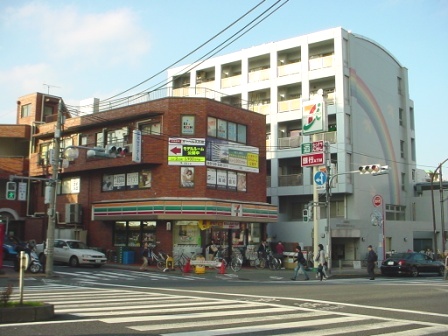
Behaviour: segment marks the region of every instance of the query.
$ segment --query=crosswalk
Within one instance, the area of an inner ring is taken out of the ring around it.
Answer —
[[[277,301],[246,301],[241,298],[235,299],[215,298],[120,289],[88,288],[55,284],[51,285],[27,287],[26,300],[41,301],[53,304],[59,321],[68,320],[78,322],[95,321],[114,326],[118,333],[124,333],[128,330],[171,336],[251,335],[255,334],[270,335],[340,335],[348,333],[367,333],[371,335],[431,335],[448,333],[448,326],[431,323],[391,319],[335,311],[323,310],[281,304]]]
[[[158,281],[188,281],[207,280],[189,273],[188,277],[178,273],[147,272],[124,270],[114,270],[110,271],[104,270],[78,270],[69,272],[61,271],[56,271],[55,274],[64,277],[68,277],[74,280],[85,282],[109,282],[113,281],[122,282],[139,280]]]

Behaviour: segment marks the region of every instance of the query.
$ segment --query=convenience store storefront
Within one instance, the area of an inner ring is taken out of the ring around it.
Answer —
[[[174,199],[165,200],[155,199],[153,200],[139,201],[97,203],[92,205],[92,220],[106,222],[112,231],[112,245],[115,249],[121,247],[138,252],[141,248],[142,242],[147,241],[158,246],[161,250],[175,254],[203,253],[205,247],[212,239],[217,243],[231,250],[237,247],[243,253],[259,244],[265,237],[267,223],[277,222],[278,216],[277,207],[266,203],[237,202],[205,199],[198,200]],[[105,245],[110,246],[111,242],[104,242]],[[100,234],[93,231],[90,235]]]

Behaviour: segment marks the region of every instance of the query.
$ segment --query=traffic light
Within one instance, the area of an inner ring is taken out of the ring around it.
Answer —
[[[96,147],[87,151],[87,157],[91,158],[92,157],[116,158],[118,156],[123,156],[126,152],[127,154],[128,150],[126,147],[122,147],[114,145],[108,145],[104,148],[100,147]]]
[[[309,221],[308,210],[309,209],[303,209],[303,219],[306,223],[307,222]]]
[[[360,174],[371,174],[375,173],[379,171],[381,167],[379,164],[374,164],[372,165],[368,165],[360,166],[359,169]]]
[[[17,186],[16,182],[7,182],[6,187],[6,199],[9,200],[15,200],[16,198],[17,190]]]
[[[360,166],[359,169],[360,174],[371,174],[375,176],[379,175],[386,174],[389,172],[389,166],[382,166],[379,164],[374,164],[372,165],[368,165]]]

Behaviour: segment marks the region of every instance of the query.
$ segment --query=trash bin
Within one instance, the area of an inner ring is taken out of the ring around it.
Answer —
[[[133,264],[135,261],[135,255],[134,251],[123,251],[122,262],[122,264]]]

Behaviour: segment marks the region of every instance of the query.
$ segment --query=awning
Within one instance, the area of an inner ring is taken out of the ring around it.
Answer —
[[[230,201],[210,200],[186,200],[182,199],[172,200],[165,200],[156,199],[144,201],[111,202],[96,204],[92,204],[92,220],[98,221],[119,220],[200,220],[223,221],[254,222],[261,222],[268,223],[277,222],[278,218],[278,211],[277,206],[266,203],[234,202]]]

